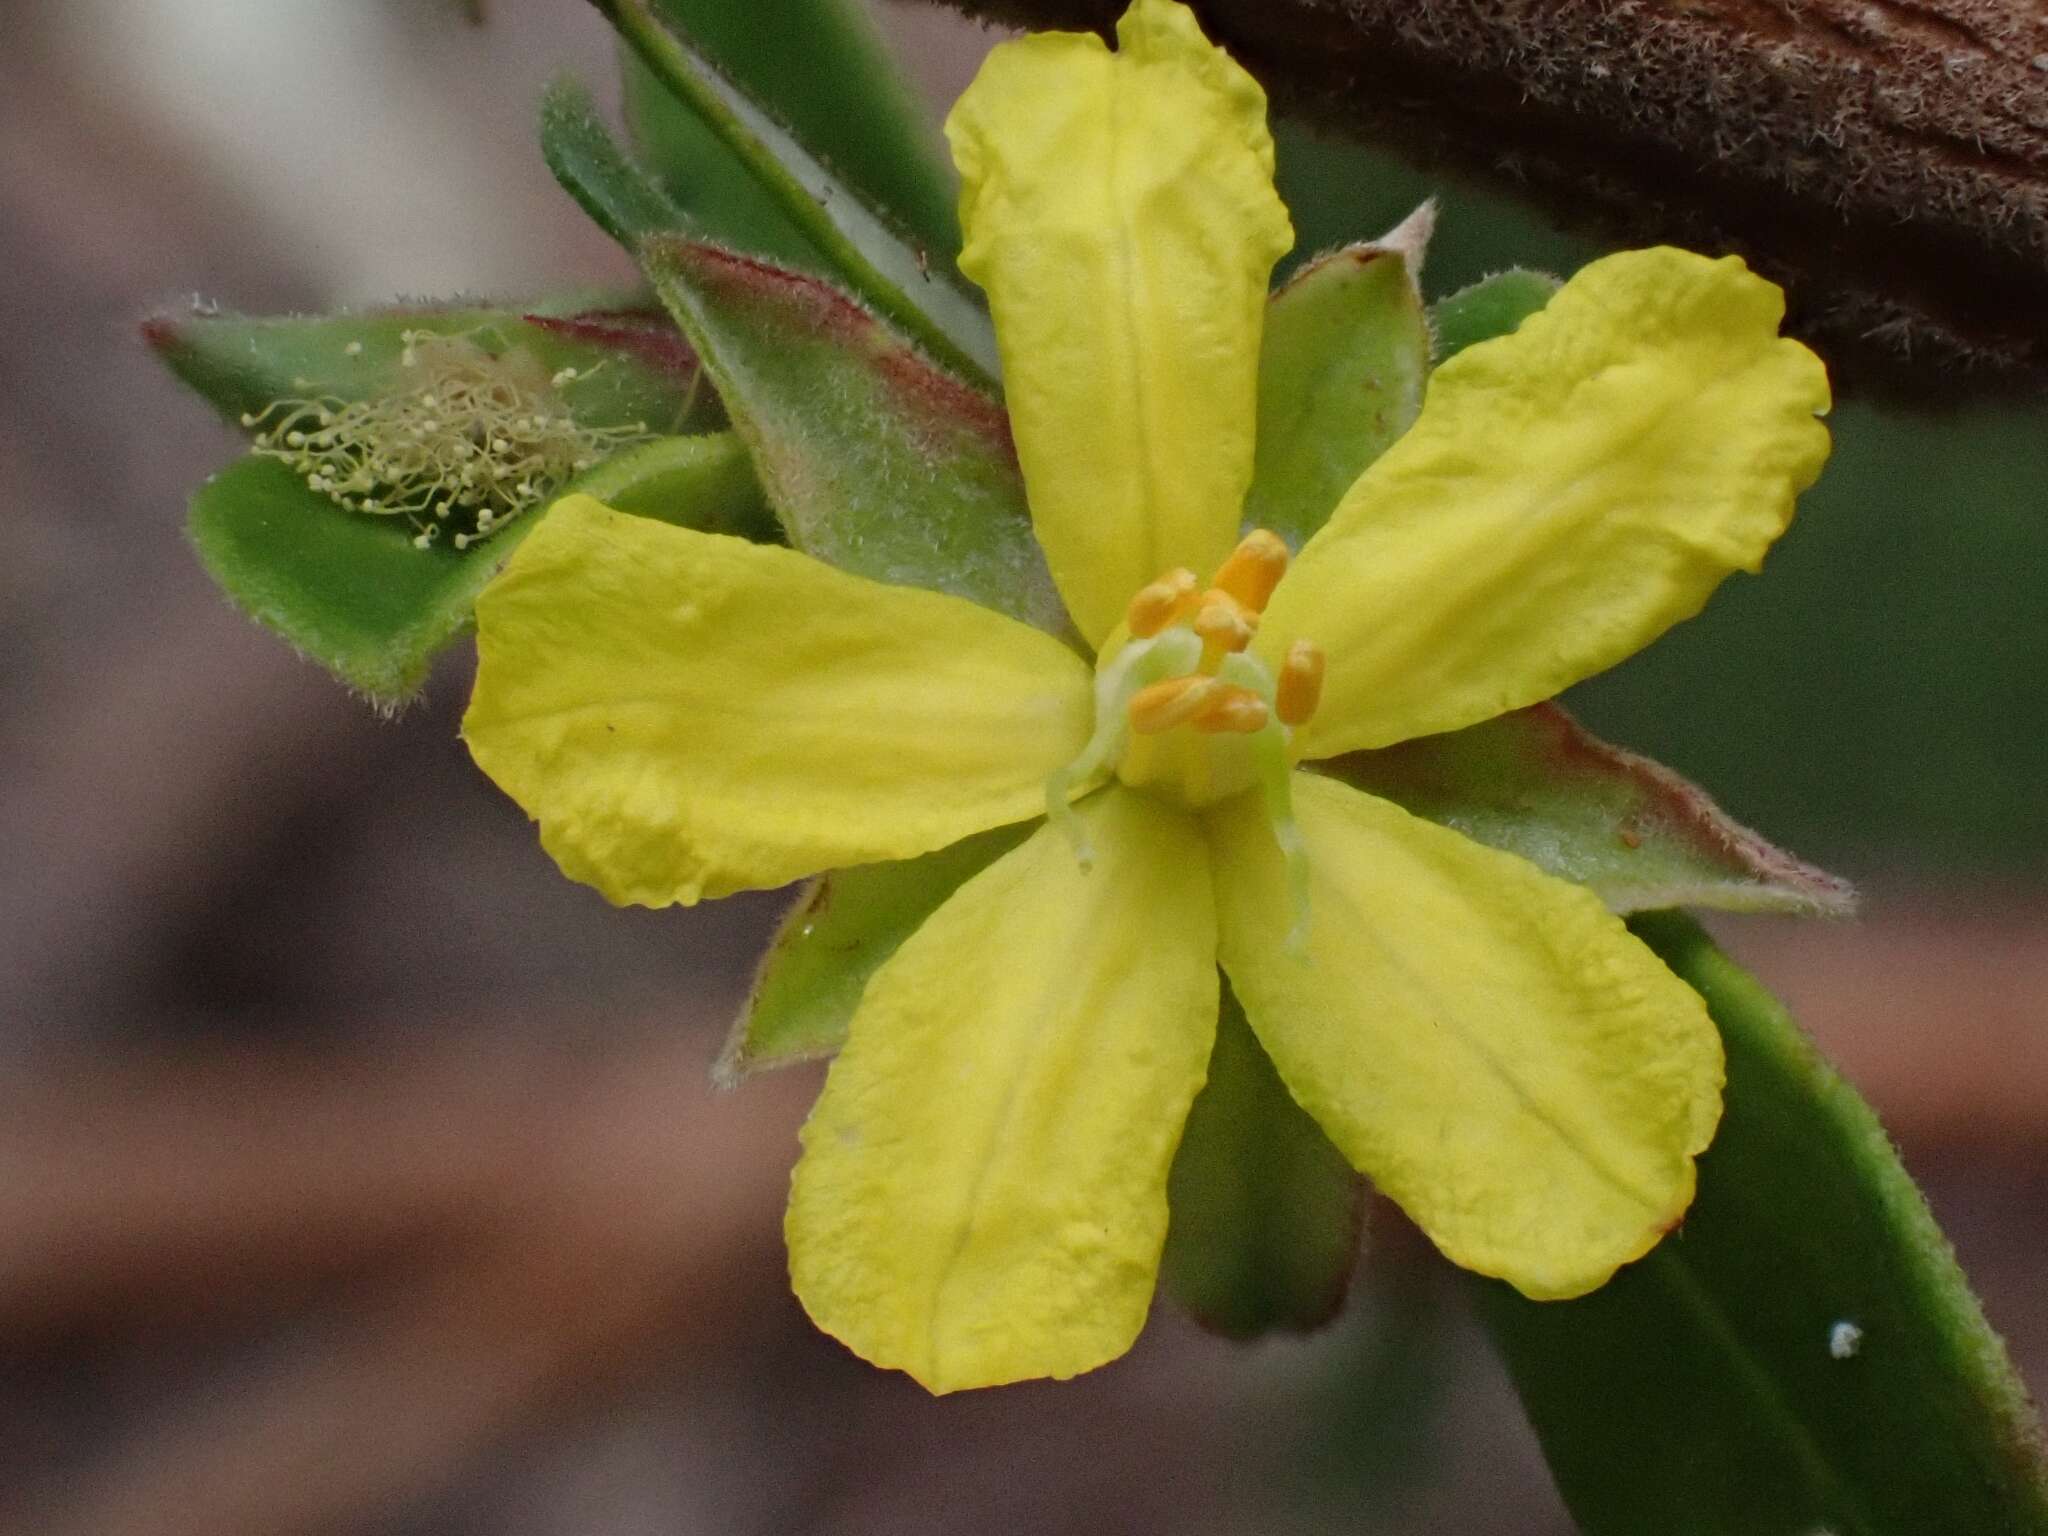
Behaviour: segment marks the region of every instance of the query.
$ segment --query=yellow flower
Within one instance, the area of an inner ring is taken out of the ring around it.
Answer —
[[[1455,1261],[1545,1299],[1590,1291],[1681,1219],[1719,1113],[1723,1057],[1702,1005],[1586,891],[1296,764],[1464,726],[1545,698],[1628,655],[1698,609],[1728,571],[1755,568],[1826,456],[1824,370],[1778,331],[1781,295],[1735,262],[1658,249],[1594,262],[1514,335],[1468,349],[1434,373],[1416,426],[1362,476],[1294,561],[1270,534],[1240,539],[1268,271],[1290,242],[1259,90],[1172,0],[1135,0],[1112,51],[1090,35],[1045,34],[998,46],[947,124],[964,180],[965,268],[989,294],[1036,535],[1097,667],[1042,632],[956,598],[854,578],[794,553],[619,515],[585,498],[559,503],[479,604],[481,670],[465,731],[477,761],[533,815],[561,867],[619,902],[688,903],[849,865],[918,856],[990,827],[1056,814],[955,894],[872,978],[804,1134],[787,1223],[794,1287],[815,1320],[862,1355],[941,1391],[1085,1371],[1126,1351],[1146,1316],[1166,1228],[1166,1174],[1216,1035],[1219,960],[1285,1083],[1340,1148]]]

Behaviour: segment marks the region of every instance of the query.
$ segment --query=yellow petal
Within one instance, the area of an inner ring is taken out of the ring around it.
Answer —
[[[1350,1160],[1411,1216],[1451,1260],[1545,1300],[1584,1294],[1651,1247],[1686,1211],[1695,1189],[1694,1161],[1718,1123],[1724,1056],[1702,1002],[1587,891],[1325,777],[1297,774],[1294,801],[1312,872],[1307,948],[1290,950],[1287,879],[1267,824],[1250,796],[1212,812],[1223,964],[1254,1028],[1287,1086]]]
[[[1122,1354],[1137,1336],[1149,1305],[1167,1224],[1166,1177],[1190,1105],[1204,1078],[1218,1009],[1214,916],[1204,840],[1192,817],[1115,786],[1080,805],[1098,856],[1084,872],[1065,837],[1049,826],[962,887],[874,976],[805,1131],[786,1224],[794,1289],[815,1322],[872,1363],[906,1371],[934,1392],[1085,1372]]]
[[[656,906],[778,885],[830,868],[914,856],[1042,811],[1045,777],[1077,754],[1092,728],[1092,676],[1080,658],[1046,634],[957,598],[854,578],[792,551],[698,533],[615,512],[585,496],[556,504],[477,604],[479,670],[463,733],[478,764],[540,824],[542,842],[569,876],[595,886],[614,902]]]
[[[1319,757],[1455,729],[1546,698],[1628,656],[1697,611],[1728,572],[1757,569],[1828,453],[1827,433],[1814,417],[1830,403],[1824,367],[1806,348],[1777,336],[1783,295],[1740,263],[1664,248],[1612,256],[1586,267],[1514,334],[1466,349],[1433,374],[1418,422],[1360,478],[1281,584],[1267,612],[1257,649],[1274,665],[1296,637],[1317,640],[1329,656],[1322,708],[1295,743],[1299,756]]]
[[[1270,266],[1292,244],[1291,226],[1272,186],[1273,154],[1262,89],[1203,35],[1191,12],[1170,0],[1137,0],[1119,23],[1116,53],[1091,34],[1045,33],[997,45],[946,123],[962,178],[963,270],[988,292],[1000,344],[1006,396],[1036,529],[1057,585],[1086,638],[1099,645],[1138,588],[1173,566],[1209,572],[1232,548],[1252,470],[1258,357]]]

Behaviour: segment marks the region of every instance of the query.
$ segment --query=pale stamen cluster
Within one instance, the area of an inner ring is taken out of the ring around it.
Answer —
[[[516,348],[496,356],[464,337],[408,330],[400,363],[409,376],[403,388],[370,399],[350,401],[331,396],[287,397],[240,418],[255,433],[253,451],[288,464],[309,487],[351,511],[406,518],[415,530],[414,544],[424,550],[448,528],[458,550],[491,535],[519,514],[547,501],[564,482],[619,448],[651,438],[644,423],[610,427],[587,427],[573,417],[558,390],[580,376],[574,367],[549,375],[533,354]]]

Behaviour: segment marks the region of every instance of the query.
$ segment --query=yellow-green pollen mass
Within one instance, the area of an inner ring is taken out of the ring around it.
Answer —
[[[494,353],[465,336],[410,330],[402,333],[401,385],[359,401],[312,394],[283,397],[241,417],[243,426],[254,429],[253,452],[284,462],[315,492],[356,513],[403,517],[415,529],[413,544],[423,550],[447,533],[458,550],[487,537],[554,496],[563,483],[619,449],[652,438],[644,423],[597,428],[577,421],[559,391],[586,373],[570,366],[553,372],[523,347]]]

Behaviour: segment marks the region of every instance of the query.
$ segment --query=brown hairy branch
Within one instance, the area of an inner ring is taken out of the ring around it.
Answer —
[[[1930,398],[1952,389],[1962,373],[1976,383],[2037,384],[2048,372],[2048,7],[2039,0],[1192,0],[1207,29],[1266,83],[1279,105],[1321,125],[1537,195],[1557,214],[1620,241],[1739,251],[1792,292],[1794,328],[1819,342],[1837,368]],[[949,0],[968,14],[1035,27],[1108,26],[1124,0]]]

